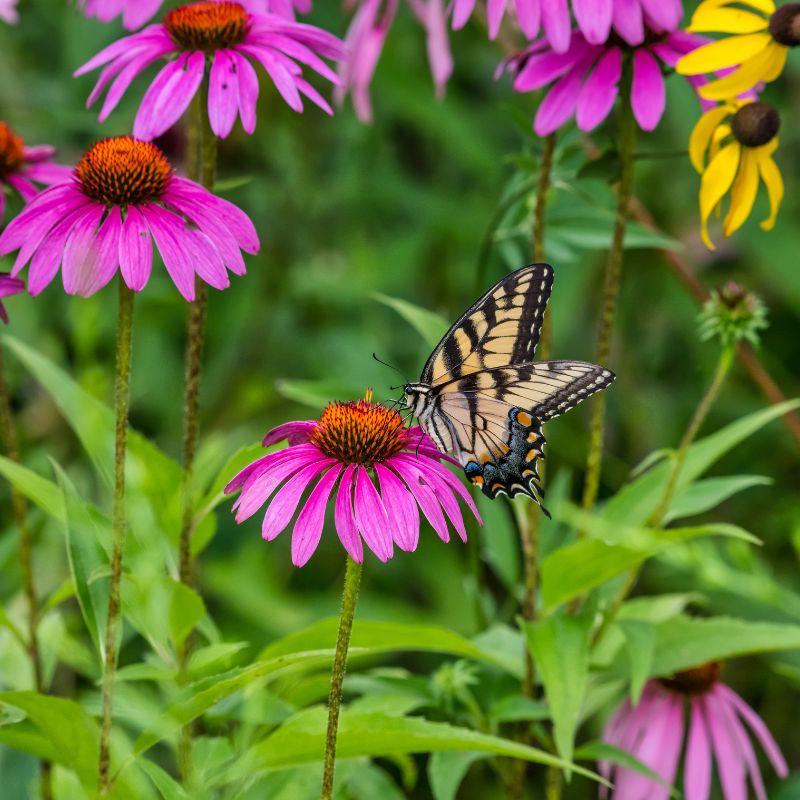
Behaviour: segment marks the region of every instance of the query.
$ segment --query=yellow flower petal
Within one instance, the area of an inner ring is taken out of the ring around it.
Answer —
[[[756,198],[759,180],[759,158],[755,149],[743,148],[738,174],[731,190],[731,196],[730,207],[723,224],[723,234],[727,237],[740,228],[751,212]]]
[[[756,150],[760,175],[767,188],[770,204],[770,214],[761,224],[762,230],[769,231],[773,229],[784,194],[784,182],[779,169],[771,156],[777,146],[777,138],[763,147]],[[773,145],[770,151],[769,146]]]
[[[762,16],[748,11],[718,7],[701,6],[693,16],[687,30],[694,33],[703,32],[714,32],[734,34],[747,34],[767,30],[769,22]]]
[[[711,109],[700,117],[691,134],[689,144],[689,153],[692,164],[698,173],[702,173],[704,167],[705,155],[717,126],[730,112],[729,106],[723,105]]]
[[[710,249],[715,249],[708,235],[708,219],[717,204],[729,189],[735,178],[740,158],[741,146],[737,141],[722,148],[716,156],[712,159],[702,177],[699,199],[701,223],[701,232],[704,241]]]
[[[773,41],[770,33],[756,33],[751,34],[731,36],[708,44],[688,53],[677,62],[676,69],[679,74],[688,75],[703,74],[738,65],[753,57]]]
[[[766,14],[772,14],[776,9],[775,3],[771,0],[704,0],[697,9],[697,12],[706,8],[721,7],[734,4],[741,5],[745,5],[762,12]]]
[[[740,95],[752,88],[761,81],[768,82],[775,79],[780,73],[785,62],[788,49],[772,40],[768,45],[754,56],[744,62],[731,74],[700,87],[698,91],[701,97],[710,100],[722,100]],[[779,62],[777,73],[775,69]]]

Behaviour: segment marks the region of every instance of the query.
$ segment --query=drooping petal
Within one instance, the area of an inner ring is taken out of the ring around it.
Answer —
[[[358,563],[363,563],[363,548],[355,520],[352,500],[353,488],[356,466],[351,464],[346,467],[341,480],[335,501],[335,525],[340,541],[351,558]]]
[[[652,24],[651,27],[658,28],[661,32],[675,30],[679,25],[683,15],[682,0],[639,0],[645,13]]]
[[[294,421],[282,424],[274,428],[265,435],[262,441],[262,445],[266,447],[286,439],[290,445],[297,445],[308,441],[310,433],[316,428],[318,423],[314,420],[307,420],[303,421]]]
[[[126,218],[123,223],[119,243],[119,260],[122,277],[129,288],[134,291],[141,291],[146,285],[150,277],[152,266],[152,244],[149,229],[141,212],[134,206],[128,206]]]
[[[298,567],[302,567],[307,562],[318,546],[322,533],[327,505],[333,487],[342,469],[342,465],[336,464],[323,475],[312,491],[305,505],[299,514],[293,530],[291,546],[293,564]]]
[[[613,26],[617,33],[630,45],[635,46],[641,44],[644,40],[644,22],[641,5],[638,0],[613,0]]]
[[[367,472],[363,467],[358,466],[356,470],[354,500],[355,521],[359,531],[366,544],[380,560],[385,562],[392,557],[393,544],[388,525],[388,519],[382,501]]]
[[[691,699],[691,714],[684,770],[684,786],[685,800],[708,800],[711,791],[712,769],[710,735],[705,718],[704,704],[699,696]]]
[[[731,189],[730,206],[723,223],[723,232],[726,237],[738,230],[748,217],[753,207],[756,197],[759,181],[758,156],[751,148],[743,148],[738,173]]]
[[[631,102],[634,115],[640,127],[646,131],[651,131],[657,126],[663,114],[666,100],[665,82],[658,62],[652,54],[646,49],[641,48],[634,51],[633,62],[633,77],[631,93]]]
[[[416,504],[403,483],[391,470],[377,463],[375,469],[379,479],[383,503],[387,513],[389,524],[395,542],[403,551],[412,552],[417,548],[419,536],[419,516]]]
[[[578,25],[586,40],[593,44],[605,44],[608,38],[612,22],[613,0],[572,0],[572,6]]]
[[[449,533],[445,519],[436,496],[430,487],[421,481],[421,477],[418,469],[399,459],[394,459],[392,465],[397,472],[404,480],[426,518],[443,542],[449,542]]]
[[[40,244],[33,255],[28,272],[28,290],[32,296],[36,296],[50,284],[56,274],[64,256],[64,246],[76,222],[85,215],[86,205],[65,215],[63,219],[51,230]]]
[[[690,75],[708,73],[741,64],[758,53],[773,41],[768,33],[755,33],[728,37],[723,39],[717,40],[694,50],[683,57],[676,66],[677,73],[684,75]]]
[[[779,169],[772,158],[774,147],[770,149],[770,145],[759,148],[758,157],[759,172],[767,188],[770,205],[770,215],[760,223],[762,229],[766,231],[772,230],[776,220],[784,194],[784,182]],[[773,144],[777,147],[777,140],[773,140]]]
[[[231,57],[235,60],[239,86],[238,92],[239,104],[239,112],[243,127],[246,133],[250,134],[254,133],[256,126],[256,110],[259,91],[258,78],[254,69],[248,60],[234,52]]]
[[[743,761],[737,747],[725,725],[724,715],[719,711],[718,700],[712,693],[708,693],[703,699],[710,731],[711,739],[721,785],[726,800],[747,800],[746,774]]]
[[[581,130],[590,131],[599,125],[608,115],[611,111],[618,94],[622,60],[621,51],[617,48],[610,48],[601,58],[582,87],[577,101],[576,120],[578,126]]]
[[[167,270],[174,284],[183,297],[189,302],[194,302],[195,292],[194,268],[189,256],[181,246],[178,234],[183,225],[183,221],[171,212],[149,203],[140,207]]]
[[[517,20],[523,33],[528,40],[532,40],[537,36],[540,29],[541,19],[541,2],[528,0],[515,0],[515,8]]]
[[[473,13],[475,5],[475,0],[454,0],[452,12],[452,27],[457,30],[463,28]]]
[[[737,8],[727,8],[711,4],[701,4],[695,11],[686,30],[690,32],[703,33],[717,33],[740,34],[753,33],[766,30],[768,26],[768,20],[758,14]]]
[[[701,233],[706,244],[711,249],[715,248],[709,237],[707,227],[709,217],[716,206],[731,186],[735,178],[739,164],[742,147],[737,141],[723,147],[711,160],[702,177],[699,200],[700,204],[701,228]]]
[[[696,124],[691,134],[689,144],[689,153],[692,164],[698,173],[702,174],[705,164],[705,156],[714,133],[718,126],[730,112],[730,106],[719,106],[707,111]]]
[[[426,33],[426,43],[429,62],[437,96],[442,97],[444,89],[453,69],[453,61],[449,44],[444,0],[427,0],[426,13],[423,22]]]
[[[538,136],[547,136],[559,129],[574,114],[581,87],[582,79],[580,74],[575,69],[555,83],[539,106],[534,122],[534,130]]]
[[[287,481],[277,492],[267,508],[262,525],[262,538],[268,541],[272,541],[290,524],[303,494],[313,479],[327,466],[334,463],[332,459],[324,461],[315,462],[302,468]]]
[[[85,213],[75,223],[65,245],[62,266],[62,280],[65,292],[71,295],[79,293],[93,281],[91,273],[94,266],[94,242],[98,227],[105,210],[103,206],[98,204],[89,206]]]
[[[741,95],[756,86],[759,82],[772,80],[779,75],[783,68],[788,54],[788,48],[772,46],[766,47],[750,58],[746,60],[736,69],[729,74],[706,84],[700,88],[699,93],[704,99],[713,100],[724,100]]]
[[[234,63],[229,54],[223,50],[218,50],[214,55],[209,77],[208,111],[211,128],[215,135],[221,138],[226,138],[230,133],[235,122],[238,108],[238,81],[236,76]]]
[[[115,275],[119,266],[119,244],[122,224],[119,207],[112,207],[108,212],[97,233],[91,248],[92,263],[87,265],[83,282],[78,289],[78,294],[85,297],[91,296],[105,286]]]
[[[507,0],[487,0],[487,18],[489,38],[493,41],[497,36],[506,10]]]
[[[543,2],[541,8],[541,23],[545,34],[553,49],[557,52],[565,52],[570,44],[571,22],[567,0],[548,0],[548,2]]]

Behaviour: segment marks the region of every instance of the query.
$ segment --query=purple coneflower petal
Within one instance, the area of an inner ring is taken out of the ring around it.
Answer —
[[[570,118],[575,112],[578,98],[581,90],[582,76],[575,70],[566,75],[555,83],[540,105],[534,120],[534,129],[537,135],[546,136],[554,132]]]
[[[244,45],[240,45],[237,50],[256,58],[268,74],[280,94],[289,107],[298,113],[303,111],[303,103],[296,85],[296,80],[284,62],[279,53],[268,48]]]
[[[542,27],[553,49],[557,52],[565,52],[570,44],[571,22],[567,0],[550,0],[542,3],[541,12],[541,21]]]
[[[645,12],[651,21],[662,31],[672,31],[676,29],[680,23],[683,13],[682,0],[639,0]]]
[[[27,146],[23,146],[23,157],[27,163],[32,164],[48,160],[54,156],[56,151],[54,147],[49,145],[41,145]]]
[[[234,61],[238,78],[238,88],[239,112],[243,128],[248,134],[252,134],[256,127],[256,111],[259,92],[258,78],[254,69],[248,60],[237,53],[232,51],[231,56]]]
[[[233,61],[230,55],[222,49],[215,54],[210,71],[209,86],[208,111],[211,128],[215,135],[221,138],[225,138],[230,134],[236,119],[238,107],[238,82]]]
[[[606,119],[611,110],[618,95],[622,61],[620,48],[611,48],[603,55],[582,87],[577,102],[576,120],[579,128],[585,131],[591,131]]]
[[[475,6],[475,0],[453,0],[452,15],[452,27],[456,30],[463,28],[473,13]],[[498,1],[494,0],[495,4]]]
[[[608,38],[612,22],[613,0],[572,0],[572,7],[579,27],[587,41],[593,44],[605,44]]]
[[[62,267],[62,279],[65,292],[71,295],[77,294],[87,287],[90,278],[89,273],[94,261],[94,249],[93,245],[99,223],[105,211],[104,207],[98,204],[91,204],[82,215],[75,222],[68,238],[64,249]]]
[[[182,240],[193,262],[198,277],[212,287],[222,291],[230,285],[230,280],[221,255],[210,238],[206,234],[199,230],[188,228],[183,231]]]
[[[719,709],[719,699],[711,693],[704,696],[703,700],[709,725],[711,739],[723,791],[726,800],[747,800],[746,774],[743,762],[737,746],[726,727],[724,715]]]
[[[453,69],[453,61],[447,31],[446,13],[443,0],[427,0],[426,13],[423,22],[426,32],[426,43],[429,63],[437,96],[442,97],[444,89]]]
[[[28,203],[39,193],[37,188],[28,180],[20,175],[12,175],[6,177],[6,182],[19,193],[24,201]]]
[[[71,167],[63,165],[51,163],[34,163],[24,169],[25,176],[37,182],[50,185],[69,181],[73,171]]]
[[[466,503],[480,525],[483,522],[470,493],[454,474],[440,463],[436,458],[442,458],[443,454],[437,450],[427,454],[424,449],[418,450],[414,449],[414,461],[426,472],[431,472],[436,475]],[[460,466],[457,461],[455,466]]]
[[[515,0],[515,9],[518,22],[523,33],[527,39],[532,40],[539,32],[541,21],[541,3],[528,0]]]
[[[74,186],[68,184],[50,187],[39,194],[6,227],[0,236],[0,256],[26,245],[31,253],[36,248],[32,241],[40,242],[46,234],[63,216],[65,208],[72,210],[72,206],[84,205],[89,202],[87,197],[80,201],[80,195]]]
[[[328,459],[306,465],[290,478],[278,491],[267,508],[262,526],[262,537],[269,542],[275,539],[290,523],[303,494],[313,479],[326,467],[335,463],[333,459]]]
[[[375,464],[375,470],[379,478],[382,499],[389,518],[391,527],[395,531],[394,540],[400,549],[412,553],[418,545],[419,533],[419,516],[416,504],[401,480],[388,469],[380,464]]]
[[[572,44],[566,52],[559,53],[548,50],[541,54],[531,56],[520,71],[514,82],[514,88],[518,91],[531,91],[542,87],[569,72],[591,49],[583,40],[576,36],[573,40]]]
[[[711,791],[712,767],[710,740],[710,735],[705,718],[705,712],[702,697],[693,697],[691,701],[691,715],[684,770],[684,784],[685,800],[708,800]]]
[[[91,258],[87,257],[84,262],[81,278],[79,283],[78,294],[85,297],[92,295],[108,284],[115,274],[119,265],[119,245],[122,223],[119,208],[115,206],[108,210],[106,217],[100,226],[90,247]]]
[[[77,220],[85,214],[85,206],[68,213],[59,223],[50,230],[43,242],[39,243],[38,247],[33,255],[28,273],[28,291],[35,297],[51,283],[56,274],[64,256],[64,246]]]
[[[355,465],[351,464],[346,467],[341,480],[335,501],[334,517],[337,534],[344,548],[351,558],[358,563],[363,563],[363,548],[355,520],[352,499],[354,479],[356,469]]]
[[[314,430],[317,425],[316,421],[312,420],[306,420],[304,421],[293,421],[277,426],[266,434],[262,441],[262,445],[266,447],[283,440],[286,439],[290,445],[297,445],[308,441],[310,433]]]
[[[391,558],[393,548],[388,519],[384,505],[367,472],[363,467],[359,466],[356,469],[354,500],[354,517],[360,533],[367,545],[381,561],[386,561]]]
[[[86,107],[90,107],[102,93],[105,86],[104,79],[113,77],[112,70],[116,76],[109,89],[98,117],[99,122],[104,122],[119,103],[124,94],[135,78],[169,51],[168,47],[162,50],[148,51],[140,54],[123,64],[113,62],[101,76],[97,84],[87,100]]]
[[[173,213],[149,203],[140,207],[166,268],[174,284],[184,298],[189,302],[193,302],[195,294],[194,268],[188,255],[182,246],[181,234],[184,223],[182,219]]]
[[[719,684],[711,689],[711,693],[716,695],[718,709],[734,745],[737,749],[744,764],[746,772],[749,776],[758,800],[767,800],[766,791],[756,756],[747,731],[743,723],[739,718],[734,707],[722,694],[718,692]]]
[[[225,489],[225,493],[231,493],[240,488],[244,491],[234,503],[234,509],[242,504],[243,497],[257,480],[274,473],[276,466],[285,462],[296,462],[300,466],[325,457],[316,445],[308,443],[299,446],[286,448],[263,456],[250,464],[239,472],[228,484]],[[282,479],[278,479],[272,489],[264,488],[262,499],[262,504]]]
[[[426,518],[441,539],[445,542],[449,542],[449,533],[446,522],[437,498],[430,486],[423,482],[424,478],[418,469],[395,456],[392,460],[392,466],[404,480]]]
[[[664,79],[658,62],[648,50],[639,48],[635,51],[633,59],[633,78],[631,94],[631,102],[634,115],[640,127],[646,131],[651,131],[656,127],[664,111],[666,99]]]
[[[507,0],[487,0],[487,17],[489,38],[493,40],[497,37],[506,10]]]
[[[134,291],[141,291],[148,282],[152,267],[152,243],[149,228],[143,215],[135,206],[129,206],[123,223],[119,241],[119,259],[121,274],[127,286]]]
[[[321,538],[325,517],[325,513],[330,494],[343,466],[336,464],[325,473],[314,488],[300,513],[294,526],[291,543],[292,561],[295,566],[301,567],[308,561],[315,551]]]

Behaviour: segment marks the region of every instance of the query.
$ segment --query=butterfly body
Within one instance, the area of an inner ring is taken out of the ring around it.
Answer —
[[[420,381],[403,386],[405,403],[441,451],[455,454],[470,480],[488,496],[524,494],[540,503],[543,496],[537,463],[544,458],[543,422],[560,415],[614,380],[613,372],[583,361],[532,361],[553,281],[553,268],[546,264],[536,264],[521,269],[505,277],[466,311],[445,335],[426,362]]]

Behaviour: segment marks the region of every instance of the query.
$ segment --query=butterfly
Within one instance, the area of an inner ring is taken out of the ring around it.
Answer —
[[[558,416],[612,383],[616,375],[603,367],[583,361],[533,361],[555,273],[549,264],[532,264],[509,274],[478,299],[449,329],[425,363],[419,382],[404,385],[404,404],[418,419],[421,426],[442,452],[455,454],[469,479],[493,500],[500,494],[528,496],[541,505],[544,496],[538,468],[546,443],[541,424]]]

